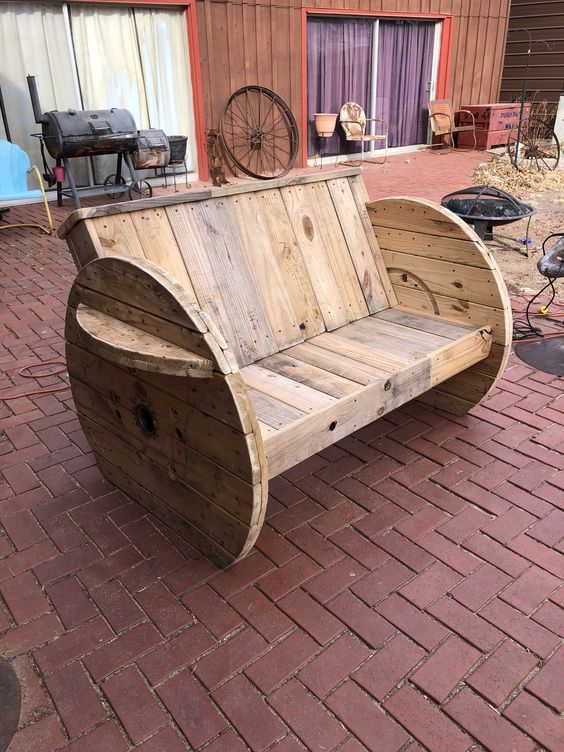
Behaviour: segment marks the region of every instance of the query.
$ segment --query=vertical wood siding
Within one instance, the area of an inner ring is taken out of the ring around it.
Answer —
[[[302,114],[302,79],[301,40],[302,8],[314,9],[355,10],[361,15],[363,11],[385,12],[448,14],[453,16],[452,51],[448,93],[455,105],[484,103],[498,100],[505,47],[510,0],[197,0],[197,6],[206,128],[217,127],[222,106],[228,95],[242,85],[259,84],[275,90],[290,107],[301,130]]]
[[[543,44],[533,44],[527,86],[529,93],[537,92],[536,101],[545,100],[549,102],[558,102],[560,96],[564,91],[564,2],[560,0],[512,0],[509,30],[514,32],[508,36],[502,82],[502,95],[508,100],[520,96],[527,60],[528,38],[524,32],[516,33],[516,29],[530,29],[533,40],[553,42],[554,49],[550,50]]]

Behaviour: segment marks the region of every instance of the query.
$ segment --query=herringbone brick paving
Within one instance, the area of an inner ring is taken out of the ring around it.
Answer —
[[[273,480],[266,525],[251,556],[222,572],[101,477],[80,429],[69,389],[0,402],[0,654],[11,661],[24,691],[20,723],[9,752],[180,752],[191,748],[209,752],[325,750],[387,752],[564,749],[564,587],[564,403],[562,381],[513,359],[501,383],[488,402],[460,418],[412,402]],[[60,375],[27,380],[18,373],[25,365],[62,358],[65,301],[75,271],[64,243],[23,229],[0,233],[1,365],[0,397],[63,385]],[[456,175],[468,174],[478,155],[453,155]],[[429,156],[418,185],[433,183],[433,160],[444,168],[446,158]],[[373,195],[388,192],[371,166],[366,179]],[[12,209],[11,218],[38,213],[38,207]],[[441,192],[460,187],[457,177],[450,188],[441,176]],[[53,208],[57,225],[68,212]]]

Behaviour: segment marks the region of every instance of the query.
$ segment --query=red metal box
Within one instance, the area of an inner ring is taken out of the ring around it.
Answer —
[[[464,105],[460,108],[468,110],[474,114],[476,130],[494,131],[505,130],[509,130],[515,125],[519,124],[520,103],[489,103],[491,104],[471,105]],[[465,113],[459,113],[460,125],[471,125],[472,121],[471,116]],[[524,106],[524,119],[528,117],[530,112],[531,104],[527,101]]]
[[[510,134],[510,129],[494,130],[480,130],[476,129],[476,149],[488,149],[494,146],[499,146],[506,145]],[[457,135],[457,146],[460,148],[474,148],[474,135],[471,130],[470,132],[462,132]]]

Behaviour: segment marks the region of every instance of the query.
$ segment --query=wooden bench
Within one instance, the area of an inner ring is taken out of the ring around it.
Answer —
[[[222,566],[248,554],[264,522],[269,479],[415,397],[448,411],[462,414],[486,396],[504,367],[510,343],[510,307],[503,280],[489,252],[471,228],[446,209],[427,201],[409,198],[388,198],[368,203],[359,169],[347,169],[74,211],[58,232],[68,243],[79,271],[70,294],[66,326],[68,371],[81,424],[106,478],[186,537],[188,541]]]

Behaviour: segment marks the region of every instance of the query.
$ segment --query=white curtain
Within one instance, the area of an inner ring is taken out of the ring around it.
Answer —
[[[24,2],[0,3],[0,82],[12,141],[24,149],[29,155],[32,163],[42,167],[38,140],[29,134],[41,132],[41,126],[35,123],[26,80],[26,74],[35,75],[42,111],[80,107],[75,95],[63,17],[61,6]],[[0,138],[7,137],[0,119]]]
[[[168,135],[187,135],[192,148],[195,142],[192,96],[185,17],[182,10],[173,9],[127,8],[80,5],[70,5],[70,12],[74,47],[84,107],[88,109],[122,107],[131,111],[139,129],[160,128]],[[96,159],[98,180],[102,179],[101,172],[110,172],[108,158]],[[188,170],[195,168],[195,157],[191,150],[187,154]]]

